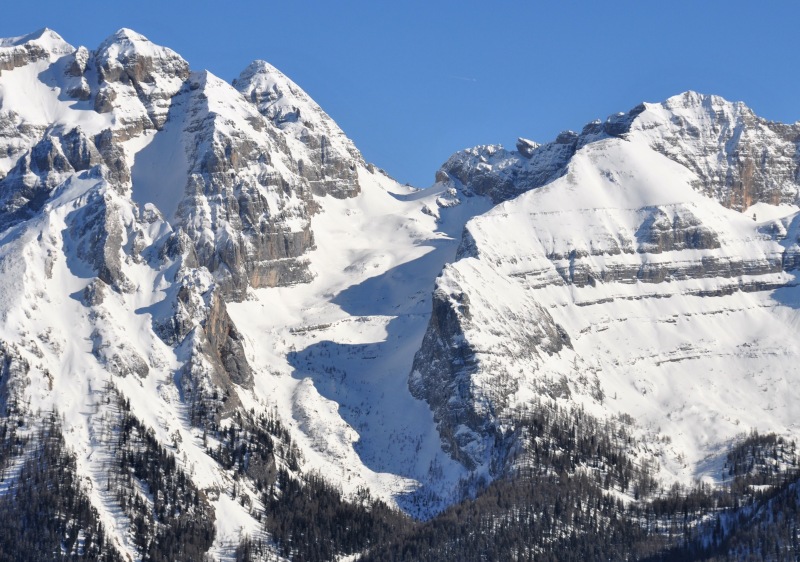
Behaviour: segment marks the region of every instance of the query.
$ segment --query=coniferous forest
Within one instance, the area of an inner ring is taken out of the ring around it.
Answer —
[[[372,497],[366,489],[348,499],[319,473],[296,477],[298,452],[282,425],[272,416],[237,413],[237,423],[222,429],[213,425],[207,429],[208,453],[244,482],[252,482],[261,495],[258,504],[249,506],[263,525],[263,535],[243,538],[236,551],[237,561],[284,559],[302,561],[334,560],[343,555],[357,555],[364,561],[638,560],[651,562],[689,560],[795,560],[800,552],[800,508],[797,496],[800,479],[795,445],[773,435],[750,434],[730,450],[725,466],[727,485],[661,488],[653,474],[630,459],[623,444],[631,442],[622,423],[602,426],[581,410],[562,410],[542,404],[518,415],[526,450],[509,455],[507,473],[487,486],[474,487],[472,496],[428,521],[415,521]],[[49,413],[37,428],[27,427],[20,418],[5,420],[0,428],[2,483],[0,490],[0,560],[125,560],[109,539],[83,484],[77,477],[75,456],[65,446],[57,413]],[[119,507],[131,523],[127,533],[144,561],[190,560],[203,561],[214,559],[208,552],[214,540],[214,519],[206,493],[195,488],[175,459],[131,413],[129,404],[111,389],[108,398],[116,401],[105,438],[115,441],[101,498]]]

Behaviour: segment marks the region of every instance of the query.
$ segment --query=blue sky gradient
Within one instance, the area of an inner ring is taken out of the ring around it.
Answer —
[[[0,37],[20,35],[50,26],[72,44],[92,48],[121,27],[129,27],[180,53],[195,70],[206,69],[230,82],[255,58],[270,61],[306,90],[342,127],[367,158],[399,180],[423,187],[431,184],[436,170],[454,151],[473,145],[498,143],[512,147],[518,135],[544,143],[566,129],[580,129],[586,122],[628,109],[643,101],[659,101],[688,89],[744,101],[767,119],[790,122],[800,119],[797,25],[800,20],[800,2],[689,1],[527,2],[461,0],[384,1],[207,1],[69,2],[45,0],[34,3],[7,2],[0,13]]]

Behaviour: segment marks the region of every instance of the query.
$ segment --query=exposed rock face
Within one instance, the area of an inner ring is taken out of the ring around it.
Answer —
[[[74,171],[78,172],[86,170],[103,163],[103,159],[93,141],[87,138],[80,128],[76,127],[64,135],[59,138],[62,151],[67,160]]]
[[[471,469],[489,465],[493,462],[495,428],[514,394],[520,390],[519,378],[506,376],[496,380],[504,361],[512,361],[529,366],[539,366],[571,345],[565,332],[541,306],[529,299],[500,277],[478,267],[474,260],[467,259],[463,264],[468,269],[467,276],[476,276],[500,291],[491,295],[481,294],[473,290],[463,272],[448,266],[439,279],[434,294],[431,320],[420,349],[415,357],[409,384],[413,396],[429,402],[447,451],[456,459]],[[490,323],[497,313],[506,319],[508,329],[499,333]],[[549,394],[560,381],[543,381],[540,390]]]
[[[305,146],[297,156],[299,173],[308,180],[313,192],[318,195],[331,195],[338,198],[352,197],[359,192],[357,164],[365,165],[362,157],[353,144],[329,116],[292,81],[274,67],[263,61],[255,61],[232,83],[245,97],[256,105],[260,113],[295,140]]]
[[[689,209],[682,208],[676,210],[672,219],[663,209],[655,209],[652,214],[648,217],[637,232],[637,236],[643,243],[639,245],[636,251],[650,253],[661,253],[667,251],[679,251],[687,249],[714,249],[720,247],[719,238],[711,229],[703,225],[700,221]]]
[[[509,199],[529,189],[541,186],[564,173],[564,167],[574,153],[575,145],[571,138],[564,143],[552,143],[541,146],[535,150],[526,150],[525,155],[507,151],[501,147],[492,145],[472,148],[456,153],[445,163],[437,176],[437,181],[447,181],[451,178],[457,181],[459,186],[467,192],[490,197],[496,203]]]
[[[149,128],[160,129],[166,121],[171,99],[181,88],[189,75],[189,64],[173,51],[153,44],[140,34],[127,29],[122,29],[102,43],[95,54],[92,66],[96,68],[98,83],[98,91],[95,100],[95,110],[102,114],[124,106],[126,112],[121,115],[122,129],[119,133],[122,138],[134,136]],[[82,57],[78,54],[75,65],[69,67],[73,72],[82,66],[86,70],[87,64],[81,64]]]
[[[527,158],[531,157],[536,149],[541,145],[531,140],[519,137],[516,144],[517,150],[521,155]]]
[[[22,220],[28,219],[38,212],[53,193],[54,188],[63,183],[73,173],[87,171],[102,162],[102,158],[91,140],[77,127],[65,134],[55,131],[48,133],[20,157],[14,166],[0,182],[0,228],[6,228]],[[95,175],[99,175],[99,169]]]
[[[50,194],[50,190],[47,186],[47,177],[42,178],[35,174],[32,169],[31,155],[29,154],[19,160],[16,165],[0,183],[3,189],[0,195],[0,225],[5,228],[31,217],[35,213],[41,209]],[[52,143],[47,144],[52,147]]]
[[[253,383],[253,375],[244,353],[243,343],[243,337],[236,328],[226,310],[224,302],[215,291],[211,297],[211,302],[205,322],[204,331],[218,373],[227,375],[231,382],[244,387],[251,388]]]
[[[41,61],[50,60],[59,56],[71,53],[74,49],[57,34],[51,30],[45,28],[36,32],[20,37],[0,39],[0,72],[10,70]]]
[[[189,405],[192,423],[201,426],[217,422],[220,417],[230,414],[240,403],[235,389],[239,387],[251,389],[253,384],[253,375],[244,353],[243,338],[228,315],[224,301],[208,276],[198,272],[191,272],[180,281],[172,303],[172,312],[155,322],[155,329],[165,342],[175,345],[189,352],[189,358],[181,370],[177,381],[185,402]]]
[[[68,232],[70,245],[75,248],[75,255],[89,265],[100,280],[119,291],[132,291],[133,287],[123,271],[123,247],[125,227],[122,222],[121,207],[116,203],[114,195],[99,186],[87,194],[85,205],[70,215]]]
[[[800,185],[798,147],[800,140],[800,124],[788,125],[768,121],[755,115],[751,109],[741,102],[731,103],[717,96],[705,96],[690,91],[659,104],[645,104],[645,110],[630,125],[630,136],[646,138],[651,147],[685,166],[697,175],[702,191],[727,207],[741,211],[758,202],[776,205],[782,203],[795,204],[798,200],[798,189]]]
[[[183,270],[187,272],[174,289],[174,296],[171,300],[172,310],[160,317],[154,318],[154,328],[163,341],[171,345],[183,346],[192,338],[200,338],[203,349],[203,353],[213,369],[213,383],[223,391],[234,383],[248,388],[252,386],[252,373],[244,355],[241,336],[227,313],[225,302],[207,274],[193,270]]]
[[[193,76],[186,93],[183,128],[186,133],[187,161],[186,196],[177,210],[177,222],[193,242],[199,263],[210,270],[228,295],[237,299],[243,298],[248,287],[276,286],[309,281],[310,275],[301,256],[314,245],[309,219],[314,206],[307,183],[294,172],[296,168],[280,132],[275,130],[252,106],[243,100],[226,84],[207,74]]]

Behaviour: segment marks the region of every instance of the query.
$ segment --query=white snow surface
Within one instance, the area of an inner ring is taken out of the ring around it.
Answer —
[[[406,384],[412,361],[430,318],[431,288],[443,265],[454,258],[463,224],[472,216],[490,208],[486,198],[463,198],[457,206],[443,210],[440,222],[423,209],[435,206],[445,187],[438,185],[419,193],[380,175],[361,170],[359,179],[363,192],[353,199],[321,199],[323,211],[311,220],[318,248],[309,255],[316,278],[310,284],[255,290],[252,300],[229,305],[229,313],[247,337],[251,363],[258,371],[256,390],[273,398],[283,417],[297,427],[308,467],[336,480],[348,494],[365,485],[383,499],[424,517],[453,499],[454,487],[467,472],[444,453],[428,405],[412,397]]]
[[[641,142],[609,139],[585,145],[573,158],[564,177],[502,204],[467,224],[472,246],[467,256],[447,267],[437,286],[448,292],[461,291],[467,294],[473,318],[465,335],[482,365],[472,379],[478,395],[489,401],[506,376],[520,383],[509,405],[524,404],[546,379],[565,376],[574,392],[573,398],[601,417],[630,413],[640,426],[647,452],[659,461],[662,478],[691,484],[694,479],[719,479],[719,461],[730,441],[753,429],[797,438],[800,395],[796,367],[800,353],[797,331],[800,324],[795,273],[779,270],[784,244],[796,245],[797,207],[758,204],[742,213],[728,209],[693,188],[694,173]],[[525,318],[542,318],[536,306],[542,306],[570,337],[572,349],[527,360],[497,352],[498,346],[514,339]],[[657,251],[647,244],[643,231],[655,213],[663,213],[671,225],[676,217],[691,218],[718,238],[719,248]],[[672,267],[673,275],[658,283],[615,276],[615,272],[661,265]],[[593,281],[584,285],[565,283],[563,276],[574,270],[588,272]],[[712,267],[744,264],[745,273],[714,275]],[[605,399],[593,398],[584,380],[596,377]],[[696,278],[680,273],[705,264],[711,271]],[[760,283],[766,290],[743,290]],[[774,240],[772,232],[787,234]],[[746,274],[756,267],[764,272]],[[787,285],[771,291],[770,286]]]

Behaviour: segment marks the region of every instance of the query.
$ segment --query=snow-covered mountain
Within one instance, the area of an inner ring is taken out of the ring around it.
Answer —
[[[541,411],[578,411],[613,429],[621,452],[651,470],[663,486],[703,478],[718,483],[730,443],[752,429],[796,439],[798,290],[798,143],[800,126],[766,122],[742,104],[691,92],[599,121],[543,145],[521,138],[515,151],[484,145],[450,157],[427,190],[402,186],[368,163],[332,119],[293,82],[265,61],[253,61],[232,84],[193,69],[176,53],[124,28],[93,50],[72,47],[50,29],[0,41],[0,443],[0,503],[24,488],[44,456],[75,478],[70,488],[87,507],[65,518],[61,551],[84,555],[99,544],[133,560],[196,556],[232,558],[259,541],[261,558],[322,558],[355,553],[394,533],[392,506],[424,519],[539,458],[530,427]],[[340,518],[353,509],[351,530],[372,521],[359,539],[342,538],[312,555],[297,516],[316,497]],[[633,501],[626,483],[614,493]]]
[[[432,318],[410,380],[413,393],[429,402],[450,451],[470,466],[489,466],[497,452],[493,429],[515,427],[512,418],[536,396],[547,395],[564,404],[579,403],[599,417],[631,415],[648,438],[647,454],[653,455],[664,476],[689,482],[698,477],[719,478],[717,463],[734,437],[752,429],[796,437],[798,325],[798,144],[800,125],[788,126],[759,119],[743,104],[689,92],[657,104],[649,104],[586,126],[581,133],[563,132],[555,142],[539,146],[521,138],[515,153],[490,145],[455,154],[437,175],[441,183],[466,193],[485,194],[502,203],[467,224],[455,263],[448,264],[436,284]]]
[[[406,379],[430,314],[430,287],[444,264],[453,259],[464,221],[489,207],[488,199],[476,198],[440,217],[437,210],[456,201],[439,187],[423,192],[402,186],[367,164],[338,127],[303,91],[270,65],[256,61],[231,85],[206,72],[193,72],[178,54],[124,28],[93,50],[72,47],[51,30],[2,41],[0,181],[2,360],[3,410],[32,436],[44,411],[58,412],[67,449],[76,453],[77,472],[115,547],[137,559],[142,551],[132,538],[132,516],[103,491],[116,444],[107,438],[117,423],[105,404],[121,404],[171,453],[196,488],[207,496],[216,527],[212,551],[222,556],[246,534],[259,537],[262,499],[253,477],[242,484],[208,444],[225,445],[225,428],[255,431],[237,418],[244,412],[269,413],[283,429],[269,438],[295,454],[276,456],[272,472],[284,467],[296,478],[312,472],[323,474],[349,497],[364,488],[383,500],[424,514],[453,500],[456,482],[467,471],[443,452],[429,408],[409,394]]]

